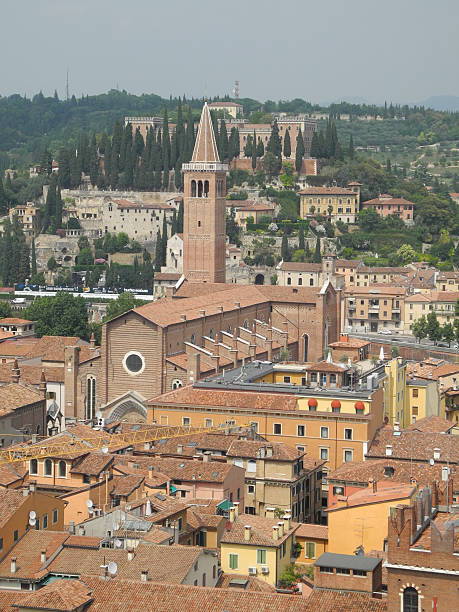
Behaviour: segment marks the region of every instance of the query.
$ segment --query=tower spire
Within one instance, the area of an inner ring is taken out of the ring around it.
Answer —
[[[206,100],[203,107],[194,149],[191,162],[210,162],[219,163],[220,161],[210,111]]]

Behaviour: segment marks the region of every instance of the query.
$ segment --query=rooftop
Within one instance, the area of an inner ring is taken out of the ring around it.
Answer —
[[[19,601],[20,607],[33,610],[49,610],[67,612],[81,609],[81,607],[93,601],[92,592],[88,586],[79,580],[56,580],[48,584],[39,590],[29,594],[23,599]]]
[[[0,416],[11,412],[20,407],[37,403],[43,401],[45,401],[42,393],[29,386],[20,382],[18,383],[14,383],[6,384],[0,387]]]
[[[300,523],[295,535],[299,537],[328,540],[328,526],[308,523]]]
[[[331,567],[345,569],[368,571],[373,571],[381,563],[381,559],[376,558],[363,555],[347,555],[328,552],[324,552],[317,560],[314,565],[321,567]]]
[[[302,457],[304,453],[283,443],[277,442],[267,442],[263,440],[234,440],[229,448],[227,455],[228,457],[261,458],[274,461],[296,461]],[[270,455],[266,454],[269,452],[273,453]]]
[[[296,523],[291,522],[291,528],[276,540],[273,537],[273,527],[277,527],[280,519],[272,519],[256,515],[240,514],[231,525],[231,528],[226,530],[221,539],[222,543],[242,544],[252,546],[264,546],[277,547],[296,531],[299,525]],[[251,526],[250,540],[245,540],[245,532],[246,526]]]
[[[368,458],[382,458],[386,457],[386,447],[391,446],[391,459],[396,458],[427,463],[431,461],[446,464],[448,457],[459,457],[459,436],[436,432],[431,432],[408,429],[397,431],[391,426],[383,426],[376,433],[370,445],[367,455]],[[434,459],[434,449],[438,449],[440,458]]]
[[[411,484],[407,484],[387,481],[379,481],[374,486],[369,486],[356,492],[328,507],[327,512],[333,512],[342,510],[351,507],[376,503],[399,500],[411,497],[417,488]]]

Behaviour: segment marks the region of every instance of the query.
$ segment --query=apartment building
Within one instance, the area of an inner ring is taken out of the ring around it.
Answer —
[[[360,200],[360,184],[354,182],[348,184],[348,188],[336,187],[308,187],[300,191],[300,217],[304,219],[318,214],[328,218],[331,222],[341,221],[345,223],[355,223],[359,212]]]
[[[321,263],[293,262],[287,262],[281,261],[276,267],[276,271],[279,286],[321,286],[329,280],[336,289],[342,289],[345,285],[345,274],[337,272],[337,265],[336,256],[332,254],[324,254]]]
[[[411,333],[411,327],[413,323],[423,316],[427,316],[432,310],[437,316],[437,318],[441,325],[454,322],[456,304],[459,299],[459,290],[449,290],[443,291],[430,291],[425,293],[406,296],[405,301],[405,309],[406,315],[404,323],[405,332]]]
[[[381,217],[385,218],[390,215],[393,215],[398,217],[408,225],[414,225],[414,203],[406,200],[403,198],[396,198],[389,194],[382,194],[377,198],[366,201],[362,203],[362,210],[371,209],[376,211]]]
[[[369,287],[352,287],[344,289],[342,304],[343,310],[342,317],[344,332],[374,333],[384,329],[397,333],[405,331],[405,307],[406,291],[404,287],[385,286]]]
[[[11,222],[13,221],[13,217],[16,216],[23,230],[27,240],[29,242],[41,232],[41,211],[39,207],[28,201],[25,205],[19,205],[9,210],[9,217]]]

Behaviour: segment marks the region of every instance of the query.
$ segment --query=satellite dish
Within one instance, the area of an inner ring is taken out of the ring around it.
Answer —
[[[36,523],[36,519],[34,518],[29,518],[29,525],[33,527]]]
[[[33,510],[32,509],[29,513],[29,519],[33,519],[32,520],[36,519],[36,512]]]
[[[118,539],[115,539],[114,544],[116,548],[121,548],[122,546],[122,541]]]
[[[108,447],[105,446],[101,448],[102,453],[107,454],[109,450]]]
[[[434,465],[435,462],[433,458],[432,457],[429,461],[430,466],[431,465]]]
[[[88,507],[90,510],[93,506],[93,501],[90,499],[89,498],[86,502],[87,509]]]
[[[117,565],[115,562],[111,561],[110,561],[108,565],[108,571],[111,575],[115,575],[117,572]]]
[[[95,415],[97,419],[98,418],[99,420],[99,418],[103,418],[101,417],[103,416],[101,411],[99,410],[98,410]]]

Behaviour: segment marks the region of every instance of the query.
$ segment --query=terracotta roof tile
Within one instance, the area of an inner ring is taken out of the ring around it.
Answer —
[[[439,416],[434,415],[421,419],[410,425],[407,429],[410,430],[415,430],[423,432],[430,432],[434,433],[449,432],[455,425],[454,423],[443,418]]]
[[[28,471],[26,467],[20,462],[12,464],[4,463],[0,463],[0,487],[7,487],[19,481],[23,481],[27,475]]]
[[[264,455],[263,459],[278,461],[296,461],[304,455],[304,452],[300,452],[295,448],[291,447],[286,444],[278,442],[274,442],[243,440],[234,440],[229,448],[227,455],[229,457],[240,457],[255,458],[260,457],[260,449],[272,448],[272,456],[268,456]]]
[[[278,269],[289,272],[289,271],[308,272],[322,272],[322,264],[311,263],[303,262],[283,262],[278,266]]]
[[[38,343],[38,339],[34,337],[26,337],[22,338],[16,337],[16,340],[7,340],[0,343],[0,355],[7,357],[23,357],[27,355],[31,350],[34,345]]]
[[[327,512],[333,512],[343,510],[350,507],[395,500],[399,500],[410,497],[416,489],[416,486],[395,482],[379,481],[376,485],[376,491],[371,487],[364,488],[348,496],[345,503],[336,503],[328,507]]]
[[[230,574],[222,573],[216,586],[216,588],[228,589],[235,588],[241,589],[241,586],[231,585],[231,581],[235,579],[239,581],[242,580],[247,582],[247,586],[242,590],[247,591],[270,593],[277,593],[276,589],[273,585],[252,576],[237,574]]]
[[[305,523],[300,523],[295,535],[297,537],[314,538],[319,539],[328,540],[328,526],[315,524]]]
[[[114,476],[111,482],[113,488],[110,491],[110,495],[113,497],[126,497],[133,493],[137,489],[141,486],[144,481],[144,476],[129,475],[119,476]]]
[[[434,457],[434,449],[438,448],[440,451],[440,457],[439,462],[446,463],[449,452],[451,457],[459,457],[459,436],[448,434],[433,432],[421,432],[414,430],[402,430],[399,435],[395,435],[392,428],[383,427],[377,431],[371,443],[367,453],[367,457],[381,458],[386,456],[386,445],[392,446],[392,458],[398,458],[408,460],[428,462]]]
[[[284,535],[276,540],[273,539],[273,527],[277,526],[280,519],[271,519],[255,515],[240,514],[231,525],[231,529],[225,531],[221,539],[221,543],[236,543],[248,545],[255,545],[277,547],[293,533],[295,533],[298,527],[298,523],[291,522],[291,529],[283,534]],[[245,526],[251,526],[251,536],[249,541],[245,540]]]
[[[65,372],[63,367],[46,367],[30,365],[19,362],[20,377],[20,381],[32,385],[39,385],[41,380],[42,371],[44,370],[46,382],[56,382],[63,383]],[[9,383],[12,379],[12,363],[0,364],[0,383]]]
[[[43,395],[35,389],[20,382],[18,383],[14,383],[6,384],[0,387],[0,414],[4,414],[9,413],[20,407],[41,402],[45,403]]]
[[[87,536],[71,535],[63,544],[64,547],[73,548],[89,548],[98,550],[102,541],[102,538],[96,537]]]
[[[36,579],[42,576],[46,573],[41,562],[41,551],[45,550],[48,559],[58,550],[69,536],[68,533],[45,530],[30,530],[20,539],[11,552],[0,564],[0,577],[22,579]],[[12,574],[10,559],[14,556],[17,560],[17,569],[16,573]]]
[[[33,322],[31,321],[20,318],[11,317],[8,317],[0,319],[0,326],[5,325],[23,325],[30,324]]]
[[[42,336],[33,346],[25,356],[28,359],[40,357],[44,361],[51,361],[64,362],[64,348],[70,346],[85,346],[85,342],[78,337],[54,336]]]
[[[307,612],[311,611],[324,612],[387,612],[387,601],[374,598],[369,594],[355,592],[324,590],[314,590],[306,602],[306,608]]]
[[[97,476],[109,466],[113,461],[113,457],[101,453],[91,452],[85,456],[72,467],[70,471],[72,473],[84,474],[86,475]]]
[[[299,191],[300,195],[351,195],[355,197],[356,193],[350,189],[339,187],[309,187]]]
[[[27,496],[24,496],[22,490],[10,489],[0,489],[0,528],[4,526],[12,517],[25,501],[28,501]]]
[[[21,607],[36,610],[49,610],[67,612],[79,609],[93,600],[92,593],[90,588],[82,582],[77,580],[61,580],[57,579],[39,590],[29,595],[25,599],[21,601]]]

